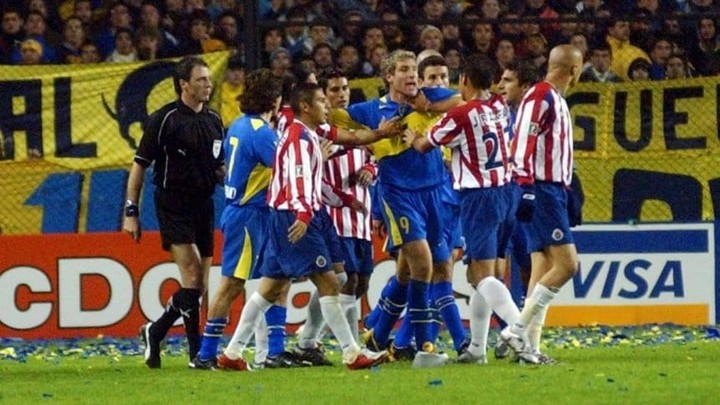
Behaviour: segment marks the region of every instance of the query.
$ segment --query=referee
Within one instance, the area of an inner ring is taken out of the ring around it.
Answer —
[[[149,117],[129,175],[123,229],[136,241],[140,241],[141,233],[138,217],[138,201],[146,169],[154,163],[155,205],[164,250],[168,250],[180,269],[181,287],[168,301],[165,311],[160,318],[141,327],[140,336],[145,346],[145,362],[149,368],[161,368],[160,344],[175,321],[182,315],[188,342],[190,361],[195,357],[199,349],[199,300],[204,291],[213,251],[214,209],[212,197],[215,187],[224,177],[222,143],[224,134],[222,121],[219,115],[207,106],[212,90],[209,68],[203,60],[196,57],[185,57],[177,65],[173,80],[179,99],[164,106]]]

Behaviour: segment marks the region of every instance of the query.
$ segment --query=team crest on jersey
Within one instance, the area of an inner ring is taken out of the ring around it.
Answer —
[[[563,239],[564,235],[563,231],[560,229],[557,228],[553,230],[552,235],[552,239],[556,241],[559,241]]]
[[[539,131],[539,126],[537,123],[531,122],[529,126],[529,132],[528,130],[529,135],[537,135]]]
[[[221,155],[220,154],[222,146],[222,140],[215,140],[213,144],[213,147],[212,151],[214,158],[218,159],[217,158]]]
[[[327,259],[323,256],[321,255],[316,258],[316,262],[315,263],[318,268],[325,268],[327,265]]]
[[[303,177],[304,173],[303,167],[302,165],[298,165],[296,166],[295,167],[295,177]]]

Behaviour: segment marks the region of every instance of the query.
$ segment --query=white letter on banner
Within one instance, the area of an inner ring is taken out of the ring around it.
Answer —
[[[58,264],[59,282],[58,300],[59,304],[59,327],[64,328],[89,327],[100,327],[113,325],[127,316],[132,306],[133,298],[133,288],[132,279],[129,272],[120,262],[105,258],[83,258],[81,259],[60,259]],[[93,295],[93,291],[82,291],[82,275],[98,275],[104,278],[109,286],[109,299],[104,308],[96,310],[82,310],[82,303],[84,296]]]
[[[36,268],[23,266],[10,269],[0,274],[0,322],[13,329],[22,330],[32,329],[43,325],[49,318],[51,314],[53,305],[52,303],[33,303],[29,305],[27,310],[23,311],[18,308],[15,300],[17,288],[22,285],[26,285],[32,293],[45,293],[52,292],[52,287],[50,281],[44,272]]]
[[[169,279],[175,279],[179,284],[181,281],[180,272],[176,264],[172,263],[162,263],[151,268],[142,276],[138,293],[138,299],[141,311],[146,318],[154,320],[161,316],[165,309],[165,302],[161,302],[160,291],[163,283]],[[182,317],[176,321],[174,325],[178,325],[182,324]]]
[[[307,316],[307,305],[299,308],[294,305],[294,297],[300,294],[307,293],[309,298],[316,289],[312,282],[309,280],[304,280],[306,281],[292,283],[288,293],[287,312],[287,324],[296,324],[305,323]]]

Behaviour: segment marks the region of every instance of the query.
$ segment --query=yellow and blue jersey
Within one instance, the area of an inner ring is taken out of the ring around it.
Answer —
[[[227,205],[254,206],[263,207],[267,205],[266,201],[267,191],[271,178],[271,173],[278,136],[274,130],[258,115],[249,114],[237,119],[230,127],[224,141],[225,159],[227,171],[225,179],[225,196]]]
[[[440,150],[436,149],[426,153],[421,153],[410,147],[399,136],[380,140],[373,143],[371,149],[378,163],[379,182],[384,185],[410,190],[414,190],[436,186],[447,180],[447,175]],[[396,103],[387,96],[352,105],[347,109],[348,117],[344,117],[372,129],[377,129],[383,119],[387,120],[397,116],[401,118],[408,127],[420,135],[424,136],[432,125],[437,121],[440,115],[414,112],[408,105]],[[420,89],[431,102],[441,101],[450,98],[457,93],[453,90],[442,88],[424,88]],[[343,122],[342,117],[337,117],[339,122]]]

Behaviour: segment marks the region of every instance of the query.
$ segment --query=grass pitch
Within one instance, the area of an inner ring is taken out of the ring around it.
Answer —
[[[549,330],[544,341],[547,353],[559,361],[552,366],[529,366],[493,359],[490,351],[490,363],[484,366],[452,364],[438,369],[412,369],[409,363],[384,364],[371,370],[350,371],[340,365],[339,354],[334,350],[330,356],[338,365],[329,367],[251,372],[190,371],[182,347],[166,349],[161,370],[149,370],[145,366],[138,347],[123,341],[57,343],[47,342],[21,358],[22,343],[0,346],[0,389],[0,403],[157,403],[178,402],[182,403],[323,404],[363,403],[368,404],[404,404],[531,403],[535,404],[638,403],[658,404],[677,403],[704,404],[717,403],[720,392],[718,365],[720,361],[720,340],[698,331],[699,338],[688,338],[688,334],[642,329],[633,334],[622,333],[621,338],[608,341],[582,330]],[[662,334],[668,339],[656,339]]]

